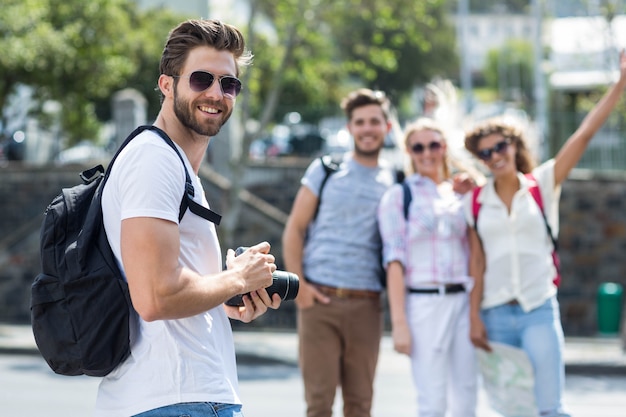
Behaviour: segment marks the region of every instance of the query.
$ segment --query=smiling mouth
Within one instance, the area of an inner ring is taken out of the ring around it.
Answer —
[[[214,107],[203,106],[199,106],[198,109],[205,113],[213,114],[217,114],[221,112],[222,111]]]
[[[506,165],[506,161],[500,160],[497,161],[490,164],[494,168],[498,168],[502,167]]]

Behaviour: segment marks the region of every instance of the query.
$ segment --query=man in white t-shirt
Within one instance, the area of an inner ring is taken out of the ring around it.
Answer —
[[[197,174],[210,140],[231,115],[241,84],[237,78],[240,67],[250,63],[251,55],[245,48],[243,37],[237,28],[215,20],[190,20],[182,23],[171,31],[162,54],[158,84],[162,97],[162,107],[154,124],[169,136],[182,156],[184,164],[174,150],[152,130],[144,130],[126,146],[116,159],[102,197],[104,224],[111,247],[127,279],[134,308],[137,313],[131,320],[131,353],[129,358],[103,379],[99,388],[95,415],[110,417],[183,415],[233,417],[242,417],[231,328],[228,318],[249,322],[267,311],[280,305],[280,295],[269,296],[265,288],[270,285],[276,266],[268,242],[259,243],[236,258],[229,248],[226,258],[228,269],[222,270],[222,256],[214,224],[188,210],[179,222],[178,214],[185,189],[185,167],[191,175],[195,202],[209,208]],[[243,307],[226,306],[223,302],[236,295],[245,293]]]

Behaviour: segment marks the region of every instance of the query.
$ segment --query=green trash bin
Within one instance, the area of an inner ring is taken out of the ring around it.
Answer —
[[[597,295],[597,309],[598,329],[599,333],[609,335],[618,334],[620,329],[621,312],[623,301],[623,287],[618,283],[607,282],[600,284]]]

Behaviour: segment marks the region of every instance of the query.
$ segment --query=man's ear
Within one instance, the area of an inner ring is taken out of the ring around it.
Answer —
[[[174,84],[174,79],[173,77],[162,74],[159,77],[158,81],[158,85],[159,89],[165,98],[166,97],[171,97],[173,96]]]

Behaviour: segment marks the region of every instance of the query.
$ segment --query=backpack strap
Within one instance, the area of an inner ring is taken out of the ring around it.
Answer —
[[[530,181],[529,191],[540,209],[545,223],[547,232],[551,239],[555,250],[558,250],[558,243],[554,237],[550,226],[545,215],[543,203],[542,198],[538,184],[534,177],[530,172],[524,176]]]
[[[318,214],[321,202],[322,192],[330,175],[331,175],[338,171],[341,163],[341,161],[337,159],[330,155],[326,155],[319,158],[322,166],[324,169],[325,175],[320,185],[318,193],[318,200],[313,220],[315,220]]]
[[[408,183],[405,179],[401,183],[403,190],[403,210],[405,221],[409,219],[409,208],[412,198],[412,194]]]
[[[552,241],[553,247],[552,257],[556,272],[556,276],[553,280],[554,284],[558,287],[561,281],[560,260],[558,253],[558,241],[554,236],[551,228],[547,220],[544,209],[543,202],[538,184],[532,173],[529,173],[524,175],[530,182],[529,191],[540,209],[542,214],[548,235]]]
[[[471,204],[472,214],[474,221],[474,228],[477,232],[478,231],[477,226],[478,215],[481,205],[482,204],[478,201],[478,197],[482,189],[482,186],[476,186],[472,191],[472,195]]]
[[[217,225],[221,223],[221,215],[201,205],[193,200],[195,193],[191,178],[188,172],[183,158],[178,149],[166,133],[158,127],[151,125],[144,125],[136,128],[126,139],[118,149],[109,164],[103,180],[103,186],[108,178],[114,162],[122,150],[132,139],[145,130],[151,130],[158,134],[176,153],[182,162],[185,173],[185,191],[180,206],[178,219],[181,220],[188,209],[193,213]]]

